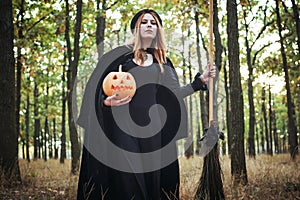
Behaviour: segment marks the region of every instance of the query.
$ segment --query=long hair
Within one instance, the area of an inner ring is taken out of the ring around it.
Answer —
[[[155,58],[158,62],[160,66],[161,72],[163,72],[164,71],[163,66],[167,61],[166,54],[166,48],[164,34],[163,29],[158,19],[154,13],[153,12],[149,12],[154,18],[156,22],[157,26],[157,32],[155,37],[152,42],[151,46],[154,50],[153,49],[153,54]],[[145,14],[144,12],[138,19],[135,26],[133,34],[133,38],[131,42],[133,45],[134,58],[135,58],[141,61],[141,64],[144,64],[145,58],[144,60],[145,55],[145,51],[143,49],[142,44],[142,40],[140,32],[140,27],[142,20],[142,19]]]

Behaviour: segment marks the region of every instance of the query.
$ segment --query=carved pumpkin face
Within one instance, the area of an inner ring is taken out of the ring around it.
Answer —
[[[104,93],[108,96],[111,96],[115,94],[118,94],[117,98],[120,99],[124,98],[128,96],[133,97],[136,91],[136,85],[134,77],[129,73],[127,72],[122,72],[121,66],[120,64],[119,71],[120,72],[110,72],[105,78],[103,82],[103,89]]]

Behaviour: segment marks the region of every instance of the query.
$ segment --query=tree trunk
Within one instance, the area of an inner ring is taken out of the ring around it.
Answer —
[[[231,152],[232,138],[230,130],[231,130],[231,116],[230,99],[229,87],[228,78],[228,74],[225,62],[224,64],[224,79],[226,102],[226,117],[227,133],[227,137],[228,145],[227,143],[228,149],[228,155],[231,155]]]
[[[266,148],[267,154],[270,154],[270,147],[269,136],[268,121],[267,117],[266,102],[265,86],[264,88],[263,86],[262,91],[262,109],[263,117],[265,132]]]
[[[298,113],[300,113],[300,88],[298,88],[298,93],[297,91],[298,95]],[[298,114],[298,127],[299,129],[297,130],[300,130],[300,114]],[[300,136],[298,136],[298,144],[300,144]]]
[[[269,135],[270,139],[269,137],[270,145],[270,155],[273,155],[273,136],[272,132],[273,130],[272,125],[273,121],[272,116],[273,116],[272,105],[271,90],[271,87],[269,83],[269,127],[270,133]]]
[[[227,23],[228,45],[229,71],[230,95],[231,119],[231,126],[230,131],[232,136],[231,157],[231,173],[235,184],[248,184],[247,176],[244,146],[244,113],[243,108],[244,108],[242,91],[239,58],[238,26],[237,9],[237,5],[235,0],[227,0]]]
[[[41,122],[39,117],[37,120],[37,127],[38,127],[37,129],[39,130],[38,135],[39,135],[38,140],[38,158],[40,159],[42,158],[42,154],[43,150],[42,152],[43,144],[43,138],[41,128]]]
[[[45,100],[44,102],[45,104],[45,119],[44,136],[44,159],[46,162],[47,158],[47,149],[49,153],[48,156],[50,159],[51,157],[51,149],[50,151],[51,145],[51,138],[49,129],[48,114],[49,96],[49,66],[47,67],[46,82],[46,95],[44,96]]]
[[[48,137],[47,137],[49,134],[48,119],[46,115],[44,125],[43,144],[43,149],[44,149],[43,153],[43,157],[44,161],[47,161],[47,143]]]
[[[298,50],[298,54],[300,57],[300,26],[299,11],[298,13],[299,8],[297,6],[295,2],[295,0],[291,0],[292,4],[293,12],[296,25],[297,40]]]
[[[222,63],[222,57],[223,47],[221,42],[221,38],[218,26],[219,25],[218,8],[218,2],[219,1],[215,0],[213,2],[214,5],[213,6],[214,13],[213,14],[213,29],[215,45],[215,61],[216,67],[217,67],[219,72],[221,71]],[[218,109],[213,109],[216,110]]]
[[[222,55],[223,47],[221,43],[221,39],[218,24],[219,26],[218,9],[218,2],[217,0],[213,0],[213,31],[215,47],[215,53],[214,51],[215,57],[215,61],[214,61],[217,68],[217,72],[219,72],[221,71],[222,63]],[[212,102],[214,103],[213,108],[213,116],[214,120],[219,121],[218,116],[218,103],[217,101],[219,92],[217,91],[217,87],[214,87],[214,99],[216,99]],[[214,85],[216,85],[217,78],[214,78]]]
[[[209,128],[209,124],[208,117],[209,113],[208,109],[209,105],[208,106],[209,98],[209,92],[207,92],[201,91],[200,94],[201,115],[203,128],[203,132],[204,134],[204,129]],[[205,43],[204,40],[202,40],[203,48],[206,49]],[[208,58],[208,55],[207,56]]]
[[[65,128],[66,122],[66,103],[67,99],[65,90],[65,86],[66,80],[65,81],[66,65],[66,60],[67,56],[66,55],[66,51],[64,54],[64,62],[65,64],[63,66],[62,83],[62,113],[61,130],[61,148],[60,163],[64,163],[64,161],[66,157],[66,126]]]
[[[194,154],[194,138],[193,121],[193,97],[191,94],[189,97],[189,124],[190,130],[191,144],[189,148],[189,152],[192,157]],[[188,64],[189,82],[191,83],[193,80],[192,74],[191,57],[190,45],[189,43],[188,54]],[[188,38],[190,38],[190,29],[188,29]]]
[[[223,106],[222,107],[222,119],[219,121],[222,121],[222,125],[223,125],[222,129],[220,129],[220,131],[225,130],[226,122],[225,112],[226,112]],[[227,148],[226,147],[227,143],[226,140],[222,140],[221,143],[222,155],[226,155]]]
[[[248,142],[248,147],[249,157],[254,158],[255,158],[255,146],[254,139],[255,135],[254,131],[255,121],[255,112],[253,96],[253,84],[252,86],[253,80],[253,69],[251,59],[251,49],[249,45],[248,37],[249,33],[248,25],[246,20],[247,16],[245,8],[243,6],[243,11],[244,23],[246,34],[245,40],[246,50],[247,64],[249,73],[248,78],[248,92],[249,112],[249,123]]]
[[[22,0],[20,4],[20,10],[18,14],[19,16],[20,14],[20,22],[19,20],[17,24],[18,32],[17,53],[17,68],[16,73],[17,71],[16,78],[16,124],[17,134],[20,135],[20,114],[21,96],[21,86],[22,72],[22,68],[23,66],[21,61],[23,56],[21,52],[21,48],[22,48],[20,44],[21,42],[24,38],[23,32],[24,18],[25,11],[24,8],[24,0]]]
[[[100,0],[97,0],[97,14],[98,12],[96,19],[96,41],[98,53],[98,60],[104,53],[104,39],[105,35],[106,21],[105,14],[106,10],[105,8],[106,4],[106,0],[102,0],[102,8],[100,11]]]
[[[279,153],[278,138],[277,128],[276,117],[276,112],[272,112],[272,124],[273,128],[274,140],[275,154],[278,154]],[[276,106],[274,105],[273,105],[274,107]]]
[[[39,140],[40,132],[40,126],[38,106],[38,95],[39,97],[38,87],[36,81],[34,81],[34,115],[34,136],[33,141],[34,139],[34,160],[37,160],[35,159],[40,158],[39,148],[40,144],[40,138]]]
[[[68,58],[69,68],[67,74],[67,91],[68,102],[67,100],[68,108],[68,117],[69,127],[71,146],[72,161],[71,168],[71,173],[74,174],[78,173],[79,166],[80,150],[77,131],[74,116],[76,116],[76,112],[75,114],[72,106],[76,99],[76,95],[73,96],[73,88],[75,81],[80,55],[80,50],[79,46],[82,17],[82,0],[78,0],[76,4],[76,20],[74,30],[74,48],[72,52],[69,29],[70,28],[69,21],[69,5],[68,0],[66,0],[66,30],[65,35],[67,43]]]
[[[21,181],[18,159],[18,136],[16,126],[16,118],[15,79],[15,64],[13,48],[14,33],[13,18],[12,0],[2,0],[0,3],[0,56],[0,117],[0,165],[1,175],[6,179],[10,181]]]
[[[259,140],[259,134],[256,134],[256,142],[257,150],[257,154],[261,153],[260,152],[259,149],[260,145]],[[258,125],[260,124],[256,124],[255,129],[256,129],[256,133],[258,133],[259,126]]]
[[[282,146],[283,146],[283,153],[287,153],[288,150],[286,149],[287,145],[286,136],[285,132],[286,128],[284,124],[282,128],[284,134]]]
[[[24,138],[21,138],[22,148],[22,158],[25,159],[26,159],[25,152],[25,146],[26,146]]]
[[[282,29],[280,13],[279,8],[279,0],[275,0],[276,4],[276,8],[277,22],[279,38],[280,38],[281,52],[282,59],[284,72],[285,78],[285,83],[287,100],[288,118],[288,125],[289,143],[290,149],[289,149],[292,160],[295,160],[297,153],[298,155],[298,150],[297,145],[298,147],[297,132],[297,128],[295,124],[294,114],[295,112],[292,100],[291,92],[290,88],[290,84],[288,68],[287,59],[285,51],[284,43],[282,33]]]
[[[53,118],[52,122],[53,120],[53,134],[54,148],[54,159],[58,159],[58,148],[57,144],[56,129],[56,118]]]
[[[200,147],[200,137],[201,133],[204,133],[204,128],[208,127],[208,117],[207,102],[203,101],[205,100],[204,93],[203,91],[199,91],[199,104],[197,104],[197,106],[200,105],[200,106],[201,119],[200,117],[198,112],[197,115],[197,119],[199,119],[200,118],[199,122],[198,123],[198,128],[199,130],[197,134],[197,151],[199,151]],[[200,46],[200,37],[199,18],[199,13],[196,9],[195,14],[196,33],[196,48],[198,64],[198,69],[201,74],[203,73],[201,57]],[[202,125],[202,131],[200,128],[200,120]],[[195,0],[195,4],[198,5],[198,0]]]
[[[260,131],[261,141],[261,145],[262,153],[265,153],[266,149],[265,148],[265,143],[264,130],[263,132],[264,127],[263,123],[263,119],[260,119],[259,122]],[[263,111],[263,107],[262,105],[262,109]]]
[[[208,101],[206,101],[205,93],[202,91],[199,92],[200,106],[201,119],[202,127],[202,133],[204,133],[204,129],[209,127],[208,120]],[[195,13],[196,35],[196,45],[197,57],[198,61],[199,69],[198,69],[201,74],[203,73],[201,57],[202,57],[200,49],[200,36],[201,34],[199,26],[199,13],[197,10]],[[198,5],[198,0],[195,0],[195,4]],[[203,42],[204,48],[205,50],[205,45]]]
[[[185,39],[183,30],[182,28],[181,32],[182,30],[181,35],[182,33],[181,38],[182,45],[181,58],[183,59],[182,63],[183,62],[182,74],[183,80],[183,85],[186,85],[186,72],[187,62],[185,58]],[[191,127],[188,127],[188,137],[184,142],[184,147],[185,151],[184,153],[186,157],[186,158],[190,158],[192,156],[191,147],[189,144],[191,144],[191,141],[189,140],[192,140],[191,135]],[[186,106],[187,104],[187,99],[184,99]],[[189,111],[188,114],[190,114]],[[189,109],[189,106],[188,107]]]
[[[190,128],[189,126],[188,133],[188,139],[187,137],[185,141],[184,139],[184,147],[185,151],[184,153],[186,157],[186,158],[190,158],[192,155],[191,151],[190,146],[187,146],[191,143],[190,140],[191,140],[190,133]],[[183,58],[183,63],[184,63],[183,65],[184,67],[182,71],[183,79],[183,85],[187,84],[186,83],[186,78],[185,76],[186,72],[185,65],[186,67],[185,63],[186,65],[185,60],[185,58]],[[182,53],[182,57],[183,55],[185,53]],[[186,104],[186,100],[185,98],[185,102]]]
[[[19,135],[22,147],[22,159],[26,160],[24,159],[26,159],[25,152],[25,140],[24,136],[20,135],[20,137]],[[23,124],[20,124],[21,128],[20,126],[20,129],[23,130],[25,129]]]
[[[197,125],[196,138],[196,149],[195,151],[196,155],[199,155],[200,149],[200,140],[201,136],[200,138],[201,132],[200,122],[201,120],[200,121],[199,102],[197,96],[196,98],[196,102],[195,100],[196,106],[196,121]]]
[[[28,162],[30,162],[29,145],[29,137],[30,121],[30,99],[29,92],[27,92],[26,103],[26,107],[25,122],[26,126],[25,131],[25,135],[26,151],[26,158]]]

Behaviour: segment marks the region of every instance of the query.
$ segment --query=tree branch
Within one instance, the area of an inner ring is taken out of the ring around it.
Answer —
[[[119,1],[118,0],[116,1],[111,5],[110,6],[105,8],[105,10],[109,10],[110,9],[118,3]]]
[[[268,26],[272,25],[275,21],[273,20],[269,22],[263,26],[259,33],[250,47],[250,49],[252,49],[254,45],[261,36]]]
[[[48,17],[49,17],[50,14],[54,14],[54,11],[51,11],[50,13],[44,16],[37,21],[30,27],[27,29],[26,34],[32,29],[39,23]]]
[[[257,51],[255,53],[253,57],[252,64],[253,67],[255,64],[256,58],[261,51],[262,51],[267,47],[273,44],[274,44],[274,42],[269,42],[271,43],[266,44]],[[275,43],[278,42],[279,42],[279,40],[275,42]]]

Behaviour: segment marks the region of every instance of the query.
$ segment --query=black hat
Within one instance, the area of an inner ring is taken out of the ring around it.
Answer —
[[[144,10],[140,10],[138,13],[134,14],[136,15],[132,18],[130,26],[132,33],[134,29],[137,21],[140,16],[145,13],[150,13],[150,12],[154,13],[159,21],[159,22],[162,27],[162,21],[158,13],[155,11],[151,9],[142,9]]]

